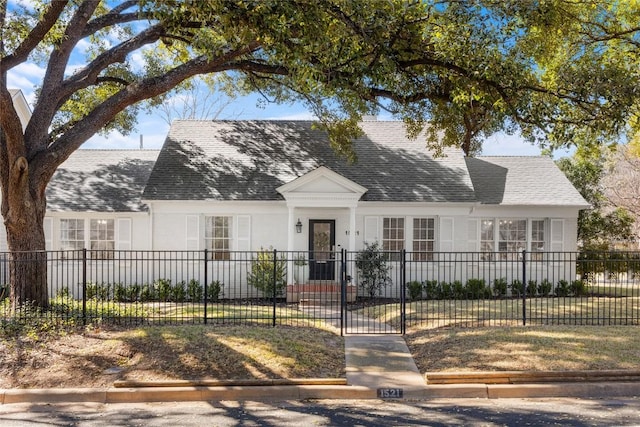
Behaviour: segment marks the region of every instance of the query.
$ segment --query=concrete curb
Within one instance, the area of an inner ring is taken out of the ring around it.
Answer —
[[[442,384],[456,384],[471,383],[494,384],[515,384],[593,382],[640,382],[640,370],[603,370],[599,371],[587,370],[579,370],[577,371],[503,371],[451,372],[427,372],[424,377],[429,385]]]
[[[74,402],[119,403],[178,401],[254,400],[258,401],[273,400],[340,399],[377,399],[377,390],[369,387],[341,385],[256,385],[258,386],[180,387],[155,387],[88,389],[18,389],[0,390],[0,404],[23,403],[51,403]],[[405,389],[403,399],[466,398],[481,398],[486,399],[509,398],[578,397],[592,398],[607,397],[640,396],[640,382],[620,382],[614,383],[592,382],[575,383],[531,384],[460,384],[426,385],[420,388]]]

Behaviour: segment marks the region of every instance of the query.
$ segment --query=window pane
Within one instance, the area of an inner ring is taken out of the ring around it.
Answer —
[[[206,247],[212,251],[211,258],[217,260],[226,260],[230,259],[231,237],[231,216],[209,216],[211,217],[206,217],[205,238]]]
[[[90,219],[90,245],[89,247],[91,251],[90,256],[94,259],[109,259],[113,258],[113,252],[115,248],[115,221],[112,219]]]
[[[428,261],[433,259],[434,237],[435,233],[434,228],[435,223],[433,218],[413,218],[413,225],[414,230],[413,237],[413,259],[417,261]]]
[[[545,221],[543,220],[531,220],[531,252],[540,252],[544,251],[545,245],[544,239],[545,233],[544,227]]]
[[[60,219],[60,250],[80,250],[85,247],[84,240],[84,219]]]
[[[499,221],[499,233],[498,250],[501,252],[519,252],[527,248],[527,231],[526,233],[527,225],[527,220],[514,220],[508,219]]]

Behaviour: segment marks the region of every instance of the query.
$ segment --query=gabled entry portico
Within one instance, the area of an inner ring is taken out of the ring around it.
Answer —
[[[355,251],[356,210],[358,202],[367,189],[324,166],[320,167],[277,188],[278,192],[285,198],[288,210],[288,241],[287,251],[304,251],[309,246],[296,241],[296,224],[300,217],[300,210],[304,209],[308,214],[301,219],[303,226],[309,229],[311,220],[336,220],[336,218],[327,218],[332,211],[348,209],[348,226],[336,226],[335,233],[340,234],[346,234],[348,238],[346,250]]]
[[[301,289],[290,289],[288,300],[298,301],[303,298],[302,291],[312,283],[323,283],[326,287],[336,283],[339,278],[336,271],[335,253],[342,248],[336,242],[336,235],[347,237],[340,240],[349,252],[356,249],[356,210],[358,202],[367,189],[335,172],[326,167],[322,166],[276,189],[285,198],[288,210],[288,227],[287,250],[291,252],[308,251],[309,277],[302,278],[302,283],[295,283],[295,277],[288,277],[288,284]],[[287,271],[294,271],[295,265],[291,261]],[[298,231],[296,224],[302,224],[302,230]],[[301,236],[308,236],[304,241]]]

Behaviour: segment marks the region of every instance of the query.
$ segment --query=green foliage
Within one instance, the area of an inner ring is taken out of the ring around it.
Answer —
[[[553,284],[547,279],[546,278],[542,280],[537,289],[540,296],[548,296],[551,292],[553,288]]]
[[[203,300],[204,290],[201,284],[195,279],[191,279],[187,285],[187,291],[186,289],[188,300],[194,302],[199,302]]]
[[[282,296],[286,285],[286,276],[287,270],[286,259],[283,254],[277,259],[275,258],[274,251],[261,249],[252,259],[250,271],[248,272],[247,279],[248,284],[261,291],[264,297],[278,296]]]
[[[493,295],[497,297],[503,297],[507,295],[507,287],[508,289],[507,280],[504,278],[500,278],[498,279],[494,279],[493,286]]]
[[[451,283],[451,289],[452,297],[455,299],[466,299],[468,298],[467,294],[467,290],[465,286],[461,281],[457,280]]]
[[[442,297],[441,292],[441,288],[437,280],[429,280],[424,282],[424,286],[423,286],[427,299],[439,299]]]
[[[483,299],[491,296],[491,289],[487,287],[486,283],[484,279],[468,279],[466,285],[465,291],[468,298],[473,299]]]
[[[0,13],[0,70],[10,74],[33,61],[47,71],[38,82],[28,133],[41,137],[28,139],[15,123],[16,112],[6,84],[13,79],[2,78],[0,105],[0,126],[3,130],[3,145],[8,153],[38,153],[38,160],[29,164],[30,187],[43,190],[59,164],[96,132],[117,130],[126,135],[133,131],[141,101],[153,108],[161,103],[163,94],[176,88],[186,89],[192,76],[215,73],[237,94],[260,93],[262,102],[302,102],[318,119],[317,127],[329,133],[331,145],[338,155],[354,161],[353,139],[361,134],[358,123],[364,114],[376,114],[382,106],[406,124],[409,136],[425,135],[423,143],[438,155],[446,145],[460,147],[470,156],[479,151],[485,137],[499,130],[517,132],[551,150],[573,144],[588,148],[616,141],[628,130],[628,141],[636,141],[640,129],[638,83],[640,79],[638,1],[451,1],[377,1],[303,2],[289,0],[235,1],[174,1],[158,0],[93,2],[38,0],[12,3],[8,13]],[[580,238],[585,247],[625,232],[630,219],[621,211],[592,213],[580,218]],[[3,179],[1,192],[9,198],[24,198],[14,180]],[[2,156],[0,167],[7,172],[12,166],[13,156]],[[253,276],[253,281],[268,294],[265,280]],[[26,230],[8,241],[31,238]],[[170,289],[162,289],[162,299],[170,298]],[[39,290],[24,300],[38,300]],[[12,284],[27,292],[27,283]],[[278,292],[279,282],[275,276],[272,288]],[[594,171],[585,171],[586,183]],[[107,296],[95,289],[95,298]]]
[[[518,280],[519,279],[514,279],[509,286],[510,291],[512,296],[520,297],[522,296],[524,291],[524,287],[522,281]]]
[[[557,284],[554,292],[557,297],[567,297],[570,295],[571,291],[568,280],[561,279],[563,280],[559,280]]]
[[[423,287],[423,283],[415,280],[407,283],[406,286],[407,289],[409,294],[409,298],[412,300],[417,300],[421,298],[422,294]]]
[[[452,284],[444,281],[440,283],[440,293],[441,299],[445,299],[454,298],[454,292]]]
[[[388,255],[380,249],[378,242],[370,244],[366,244],[364,249],[356,254],[355,261],[355,265],[358,271],[358,285],[368,296],[372,298],[379,294],[383,288],[391,284],[391,278],[389,273],[392,267],[388,263]]]
[[[105,301],[110,299],[111,295],[111,290],[110,292],[111,286],[108,284],[100,284],[89,282],[86,286],[86,299],[95,299],[101,301]]]
[[[210,283],[207,290],[207,296],[208,300],[213,301],[218,301],[221,296],[222,297],[224,284],[218,280],[215,280]]]
[[[536,296],[537,291],[538,289],[538,285],[536,280],[531,279],[527,281],[526,292],[528,296],[532,297]]]
[[[187,295],[186,285],[184,281],[179,281],[175,285],[171,287],[170,296],[170,300],[174,302],[185,302]]]
[[[587,294],[588,290],[586,282],[582,280],[575,280],[571,282],[570,287],[571,293],[575,296],[583,296]]]
[[[558,166],[590,205],[590,209],[580,210],[578,218],[578,238],[582,248],[587,251],[606,251],[612,241],[628,239],[632,235],[633,217],[625,210],[621,208],[612,208],[604,194],[601,182],[604,173],[605,149],[595,149],[589,150],[583,149],[576,152],[572,158],[563,158],[557,161]]]
[[[169,301],[172,294],[172,287],[171,280],[167,279],[157,279],[154,283],[155,294],[159,300],[164,301]]]

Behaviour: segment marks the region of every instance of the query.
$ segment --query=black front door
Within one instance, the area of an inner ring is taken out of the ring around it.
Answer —
[[[335,280],[335,220],[309,220],[309,256],[310,280]]]

